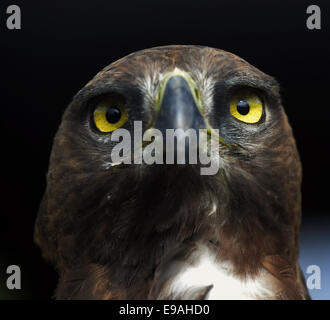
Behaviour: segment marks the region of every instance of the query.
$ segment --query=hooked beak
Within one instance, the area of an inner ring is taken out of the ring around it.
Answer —
[[[182,130],[192,129],[197,130],[206,128],[206,124],[202,116],[202,106],[200,97],[201,97],[199,89],[194,81],[189,74],[182,72],[171,72],[166,75],[160,85],[159,92],[159,98],[156,106],[157,118],[154,127],[160,130],[164,135],[166,130],[167,129],[184,129]]]
[[[203,108],[200,90],[193,78],[186,72],[177,69],[165,75],[159,86],[158,93],[156,99],[154,124],[146,131],[147,137],[147,141],[154,141],[154,146],[156,145],[166,152],[166,162],[169,158],[171,164],[173,159],[177,159],[177,164],[197,164],[200,159],[197,160],[197,152],[200,156],[200,153],[209,155],[214,151],[219,149],[219,143],[223,146],[227,146],[223,140],[219,135],[218,130],[214,130],[203,116]],[[216,141],[216,145],[207,143],[211,141]],[[157,133],[152,129],[156,129]]]
[[[202,115],[202,110],[201,97],[199,89],[194,81],[188,73],[181,71],[174,71],[166,75],[160,84],[156,106],[156,110],[157,116],[154,128],[161,131],[163,138],[163,146],[168,153],[166,139],[170,131],[175,131],[174,144],[174,156],[179,159],[178,163],[186,163],[189,153],[195,153],[198,149],[199,133],[199,129],[206,129],[207,127]],[[188,136],[193,135],[195,139]]]

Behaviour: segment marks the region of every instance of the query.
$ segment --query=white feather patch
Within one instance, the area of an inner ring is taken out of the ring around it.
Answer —
[[[185,269],[175,277],[172,283],[170,291],[176,296],[180,296],[180,292],[184,292],[189,289],[214,285],[205,298],[208,300],[240,300],[263,299],[268,299],[274,296],[274,292],[266,288],[262,274],[253,278],[249,277],[241,279],[234,275],[231,264],[225,263],[220,263],[216,262],[214,254],[205,246],[199,248],[202,250],[199,260],[196,264]]]

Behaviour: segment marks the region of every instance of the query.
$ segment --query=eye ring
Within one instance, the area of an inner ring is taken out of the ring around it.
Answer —
[[[93,123],[97,130],[103,133],[109,133],[123,126],[126,122],[128,117],[125,109],[123,101],[116,101],[115,99],[111,99],[107,98],[98,103],[94,109],[92,116]]]
[[[255,93],[247,90],[244,90],[237,93],[231,98],[229,110],[231,115],[238,120],[245,123],[250,124],[255,124],[259,122],[262,118],[264,111],[263,103],[261,98]]]

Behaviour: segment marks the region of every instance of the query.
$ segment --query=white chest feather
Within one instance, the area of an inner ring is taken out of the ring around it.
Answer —
[[[241,279],[234,275],[231,265],[224,263],[219,263],[215,261],[215,256],[213,256],[207,248],[202,248],[203,251],[198,262],[192,266],[189,266],[176,275],[172,281],[170,290],[175,296],[179,296],[181,292],[192,289],[206,287],[212,285],[212,289],[208,293],[205,299],[212,300],[232,299],[236,300],[261,299],[266,299],[272,297],[272,291],[266,288],[265,282],[262,274],[253,278],[249,277]]]

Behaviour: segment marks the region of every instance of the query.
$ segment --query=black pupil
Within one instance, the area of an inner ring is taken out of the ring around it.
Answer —
[[[121,116],[121,110],[115,107],[111,107],[107,109],[106,115],[107,121],[110,123],[116,123],[120,120]]]
[[[247,115],[249,113],[250,109],[249,103],[245,100],[242,100],[237,103],[237,111],[242,115]]]

